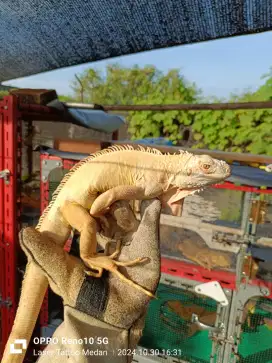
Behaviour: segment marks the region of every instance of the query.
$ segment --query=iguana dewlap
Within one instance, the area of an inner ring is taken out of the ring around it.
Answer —
[[[80,232],[80,255],[87,266],[97,269],[100,277],[103,268],[105,268],[105,261],[96,256],[96,222],[94,218],[102,215],[112,203],[118,200],[136,200],[151,199],[155,197],[162,197],[163,201],[168,203],[174,212],[178,202],[183,198],[209,185],[221,182],[230,175],[230,167],[224,161],[216,160],[206,155],[194,155],[185,151],[174,155],[164,155],[156,149],[145,149],[141,146],[137,151],[130,146],[114,146],[87,157],[75,165],[65,176],[54,194],[51,202],[42,215],[36,228],[42,233],[52,238],[57,244],[64,245],[73,227]],[[29,341],[37,319],[48,284],[46,279],[37,268],[30,263],[27,267],[23,284],[15,321],[2,362],[6,363],[13,362],[22,362],[25,352],[17,355],[9,355],[8,348],[14,339],[25,339]],[[171,198],[167,201],[167,195]]]

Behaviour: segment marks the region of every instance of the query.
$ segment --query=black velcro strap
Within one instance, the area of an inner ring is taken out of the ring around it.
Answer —
[[[75,308],[82,312],[87,314],[96,318],[102,318],[105,311],[107,305],[109,288],[108,279],[108,272],[104,270],[101,278],[98,278],[86,275],[86,277],[81,287],[77,300]]]

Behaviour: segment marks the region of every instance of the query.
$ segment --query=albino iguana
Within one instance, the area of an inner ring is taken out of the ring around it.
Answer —
[[[80,161],[65,176],[56,190],[50,203],[43,213],[36,228],[43,234],[52,239],[58,244],[64,245],[73,227],[80,232],[80,256],[86,265],[91,268],[96,269],[98,273],[89,272],[89,274],[97,277],[101,276],[103,268],[110,270],[116,267],[117,263],[109,257],[96,255],[97,242],[96,237],[96,217],[102,216],[110,205],[118,200],[141,200],[161,197],[163,203],[167,202],[175,215],[179,201],[206,186],[221,182],[230,175],[230,167],[226,162],[214,159],[207,155],[196,155],[181,151],[177,154],[171,155],[165,155],[155,149],[139,147],[136,151],[132,146],[113,146],[96,153]],[[36,267],[30,262],[27,266],[15,320],[6,348],[2,363],[21,363],[25,354],[9,355],[9,344],[14,342],[14,339],[25,339],[29,342],[39,313],[48,284],[46,279]],[[144,261],[139,259],[125,264],[131,265]],[[118,265],[123,265],[119,261]]]

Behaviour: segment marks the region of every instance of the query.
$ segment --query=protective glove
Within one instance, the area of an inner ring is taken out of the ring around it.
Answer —
[[[91,363],[130,363],[133,358],[134,350],[141,336],[148,305],[151,297],[120,279],[118,275],[104,271],[102,277],[98,278],[85,275],[86,267],[80,259],[67,253],[59,246],[52,241],[46,238],[33,228],[29,227],[22,230],[20,234],[20,243],[29,260],[34,262],[39,269],[47,276],[51,288],[54,292],[62,297],[64,306],[64,321],[56,330],[48,346],[42,352],[35,348],[34,355],[40,355],[38,362],[43,363],[55,362],[62,363]],[[110,211],[115,219],[121,216],[115,235],[123,235],[124,244],[118,257],[118,261],[125,261],[148,257],[150,261],[131,267],[120,267],[120,272],[131,280],[153,293],[156,291],[160,277],[159,222],[161,204],[159,200],[155,199],[142,202],[141,221],[136,232],[131,233],[131,227],[137,225],[137,220],[131,221],[131,210],[128,214],[120,201]],[[97,238],[101,248],[105,248],[105,242],[109,240],[101,230]],[[107,229],[110,230],[112,220],[107,218]],[[130,215],[126,220],[125,215]]]

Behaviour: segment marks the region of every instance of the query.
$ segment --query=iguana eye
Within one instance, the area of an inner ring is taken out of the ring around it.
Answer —
[[[204,164],[202,165],[203,169],[207,170],[210,169],[211,165],[207,164]]]

